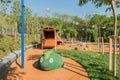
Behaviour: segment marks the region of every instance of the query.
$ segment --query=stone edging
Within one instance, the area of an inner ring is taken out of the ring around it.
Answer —
[[[13,52],[4,57],[0,60],[0,78],[4,76],[7,71],[10,67],[12,63],[16,61],[21,55],[21,50],[17,50]],[[25,50],[24,48],[25,51],[34,47],[37,47],[38,44],[32,44],[34,45],[25,46]]]

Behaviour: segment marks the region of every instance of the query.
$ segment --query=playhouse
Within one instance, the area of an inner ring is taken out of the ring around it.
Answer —
[[[57,45],[64,45],[64,44],[63,40],[59,37],[58,32],[59,30],[50,26],[47,26],[45,27],[41,29],[40,29],[42,33],[42,49],[46,48],[50,48],[48,49],[52,48],[56,48]]]

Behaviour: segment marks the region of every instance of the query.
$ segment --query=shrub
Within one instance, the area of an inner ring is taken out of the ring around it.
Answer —
[[[15,50],[16,50],[20,49],[21,45],[21,37],[19,36],[18,35],[16,40],[15,42],[14,36],[6,35],[1,35],[0,33],[0,53],[1,57],[2,57],[7,54]],[[27,45],[31,44],[35,42],[38,42],[39,40],[40,39],[33,40],[35,39],[31,39],[27,40],[25,37],[25,45]]]

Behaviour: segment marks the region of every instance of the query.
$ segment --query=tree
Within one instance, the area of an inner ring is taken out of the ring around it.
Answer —
[[[40,27],[39,18],[37,15],[37,14],[38,13],[34,14],[34,17],[33,22],[35,23],[33,23],[34,35],[36,41],[37,35],[35,35],[39,33],[39,25]]]
[[[69,27],[68,26],[65,30],[64,28],[64,35],[66,36],[67,40],[70,40],[70,36],[72,38],[77,36],[78,32],[76,31],[77,30]]]
[[[11,14],[15,16],[12,16],[12,18],[14,21],[14,28],[15,30],[14,29],[15,33],[14,31],[15,39],[16,41],[16,37],[17,33],[20,33],[21,31],[21,5],[20,1],[16,0],[13,1],[12,11],[11,9]],[[32,12],[26,5],[25,8],[25,32],[28,33],[28,26],[31,27],[29,25],[30,23]]]
[[[14,29],[15,33],[14,31],[15,41],[16,39],[17,33],[22,31],[19,29],[21,29],[20,25],[21,25],[20,15],[21,17],[21,6],[20,1],[16,0],[14,0],[13,3],[12,9],[11,12],[14,16],[13,17],[15,28],[14,27],[15,31]]]
[[[104,32],[107,36],[107,39],[109,35],[109,31],[108,29],[105,33],[104,30],[101,29],[104,27],[106,27],[106,30],[109,26],[110,25],[112,24],[110,18],[105,15],[94,14],[94,16],[93,14],[90,20],[90,25],[93,26],[94,24],[94,28],[96,28],[98,33],[100,34],[96,34],[95,32],[96,37],[104,37],[106,40],[106,36],[105,38],[103,34]],[[109,25],[108,26],[108,24],[109,24]],[[96,40],[95,39],[95,41],[96,41]]]
[[[61,23],[62,21],[60,19],[56,18],[51,18],[48,24],[51,26],[58,27],[60,29],[58,26],[59,26],[63,23]]]
[[[114,20],[114,36],[116,36],[117,32],[116,33],[117,27],[117,19],[115,7],[116,4],[118,8],[119,7],[120,1],[118,0],[79,0],[79,5],[81,6],[89,2],[92,2],[94,5],[95,3],[95,5],[97,8],[102,6],[105,5],[110,6],[110,7],[106,9],[108,10],[112,9]],[[114,76],[116,76],[116,38],[114,38]]]
[[[9,3],[13,0],[0,0],[0,12],[1,12],[5,13],[8,5],[8,3]]]
[[[8,25],[6,22],[7,17],[6,12],[8,5],[9,2],[10,4],[11,0],[0,0],[0,17],[1,15],[0,22],[1,23],[0,26],[1,30],[4,34],[5,30],[7,30],[7,28],[6,28]]]
[[[29,30],[31,18],[30,18],[32,14],[32,12],[26,5],[25,8],[25,32],[27,35],[27,41],[29,37]]]
[[[118,30],[118,34],[120,37],[120,14],[118,14],[117,17],[118,21],[117,22],[117,26],[119,29]]]

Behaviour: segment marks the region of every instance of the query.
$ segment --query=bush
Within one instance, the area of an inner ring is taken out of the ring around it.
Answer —
[[[0,33],[0,56],[2,57],[15,50],[16,50],[20,49],[21,45],[21,37],[19,36],[18,35],[16,40],[15,42],[14,36],[6,35],[1,35]],[[38,37],[36,40],[32,39],[27,40],[25,37],[25,45],[29,45],[33,43],[34,43],[39,41]]]

